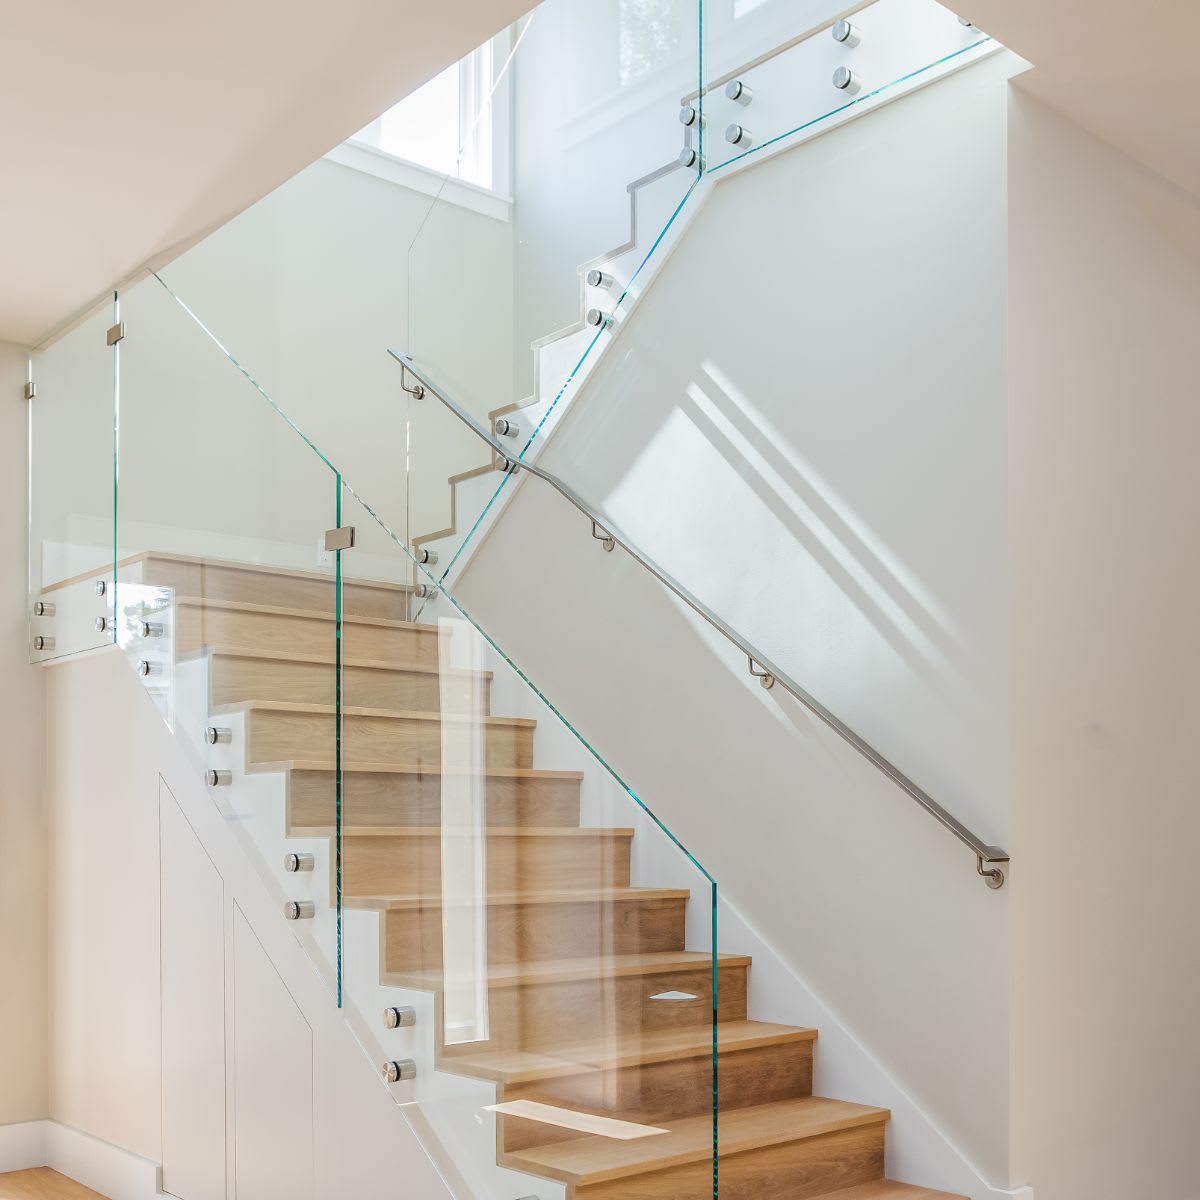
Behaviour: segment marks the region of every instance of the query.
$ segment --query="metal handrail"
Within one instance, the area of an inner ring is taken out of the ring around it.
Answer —
[[[390,348],[388,352],[401,366],[404,389],[419,398],[430,392],[502,460],[510,473],[521,469],[549,484],[591,522],[593,535],[604,543],[606,551],[618,545],[684,603],[747,656],[750,670],[768,689],[777,683],[862,755],[975,854],[977,870],[991,888],[1001,888],[1005,879],[1004,872],[992,864],[1009,863],[1009,855],[1001,848],[987,844],[963,824],[748,641],[728,626],[717,614],[639,550],[624,533],[594,511],[567,483],[535,464],[513,459],[511,449],[502,445],[492,433],[436,385],[423,370],[416,366],[411,356]],[[404,384],[404,372],[418,380],[414,388]]]

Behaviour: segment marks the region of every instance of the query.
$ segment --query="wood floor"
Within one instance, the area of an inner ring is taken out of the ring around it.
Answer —
[[[489,1081],[496,1087],[496,1162],[567,1186],[568,1200],[699,1200],[712,1194],[714,1053],[720,1073],[720,1191],[724,1200],[953,1200],[947,1195],[884,1180],[885,1109],[811,1094],[817,1031],[754,1020],[746,1000],[751,958],[727,953],[716,960],[686,939],[686,889],[633,885],[634,828],[580,825],[580,774],[539,769],[535,722],[491,711],[492,678],[459,670],[439,675],[439,629],[409,622],[405,588],[351,580],[344,643],[342,748],[346,782],[343,800],[344,903],[380,913],[380,981],[434,992],[444,1010],[443,924],[448,907],[465,903],[443,895],[444,838],[441,819],[445,745],[472,744],[487,828],[472,844],[486,871],[486,889],[468,903],[485,924],[487,1040],[438,1046],[438,1069]],[[244,711],[247,769],[286,773],[290,834],[310,838],[334,833],[333,597],[315,576],[147,556],[145,582],[178,587],[178,653],[210,655],[213,711]],[[457,714],[466,688],[480,708],[471,730],[440,710],[455,696]],[[718,1026],[713,1048],[714,985]]]
[[[42,1167],[0,1174],[0,1200],[107,1200],[106,1197],[47,1167]]]

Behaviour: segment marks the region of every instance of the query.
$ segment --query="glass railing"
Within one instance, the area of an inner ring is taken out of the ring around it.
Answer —
[[[511,98],[500,80],[492,103],[513,104],[515,135],[534,140],[533,148],[515,155],[512,338],[506,337],[508,309],[487,288],[498,272],[456,239],[456,205],[443,194],[430,209],[409,254],[410,317],[400,349],[437,378],[469,413],[498,432],[509,460],[533,460],[592,378],[671,249],[719,181],[977,60],[998,47],[990,38],[933,0],[875,0],[834,21],[829,5],[797,6],[777,0],[705,6],[702,19],[678,4],[603,6],[583,20],[576,0],[549,0],[512,34]],[[473,447],[468,433],[436,406],[411,404],[410,490],[424,499],[410,510],[409,540],[430,554],[438,577],[453,582],[512,493],[502,458]],[[572,96],[571,78],[591,79],[590,48],[561,30],[622,46],[600,129],[598,111],[585,118],[546,118],[547,96]],[[628,240],[582,254],[596,227],[615,228],[613,180],[629,180]],[[655,85],[626,79],[630,60],[641,64]],[[549,67],[539,54],[551,37],[555,49]],[[476,332],[465,341],[453,332],[466,326]],[[620,28],[605,41],[596,26]],[[505,389],[511,354],[513,388]],[[645,38],[644,54],[629,48]]]
[[[863,109],[891,99],[945,70],[971,61],[990,46],[988,36],[933,0],[883,0],[843,7],[835,21],[827,4],[796,5],[789,0],[733,0],[732,4],[705,10],[704,77],[700,91],[706,124],[705,173],[721,172],[740,162],[793,146],[801,138],[821,133]],[[696,103],[695,92],[685,102]]]
[[[417,584],[432,590],[411,633],[419,649],[395,642],[362,664],[347,655],[344,670],[342,830],[346,997],[354,1010],[372,1015],[370,1044],[385,1056],[400,1096],[414,1100],[474,1196],[543,1194],[553,1181],[584,1186],[605,1168],[631,1176],[674,1170],[673,1195],[712,1195],[715,1168],[717,1020],[745,1020],[745,959],[716,955],[715,883],[455,597],[436,586],[432,573],[419,571]],[[357,533],[354,551],[392,558],[400,578],[413,560],[348,488],[341,512]],[[680,1146],[680,1163],[672,1167],[659,1138]]]
[[[35,357],[31,450],[30,593],[36,659],[118,644],[187,754],[367,1052],[457,1194],[495,1200],[582,1187],[591,1194],[715,1195],[719,1057],[737,1058],[720,1095],[735,1177],[756,1147],[785,1145],[812,1091],[812,1032],[749,1019],[746,956],[717,954],[715,882],[606,761],[465,606],[460,579],[514,489],[511,462],[545,462],[607,521],[731,626],[773,648],[751,604],[764,562],[711,576],[713,533],[681,498],[704,484],[669,455],[672,406],[683,395],[692,427],[724,432],[711,456],[784,469],[713,355],[712,311],[655,298],[651,276],[675,269],[674,295],[693,298],[734,278],[739,239],[707,239],[704,255],[668,254],[717,179],[987,52],[982,37],[940,6],[886,0],[852,13],[845,37],[816,21],[802,29],[771,0],[701,17],[693,4],[628,0],[607,7],[550,0],[479,50],[462,75],[453,166],[431,172],[358,145],[323,160]],[[780,1160],[785,1179],[834,1191],[882,1172],[882,1123],[847,1156]],[[408,355],[499,442],[498,454],[387,355]],[[833,72],[853,62],[854,79],[834,88]],[[829,325],[795,320],[810,338]]]
[[[547,0],[379,120],[162,270],[163,280],[272,395],[287,395],[289,413],[370,501],[379,518],[411,544],[432,548],[445,566],[500,481],[475,441],[430,406],[406,404],[383,348],[402,345],[440,375],[479,420],[504,420],[514,452],[533,454],[609,342],[649,274],[679,233],[699,176],[699,121],[680,124],[680,98],[701,79],[699,0],[624,0],[601,6],[577,0]]]
[[[105,395],[79,390],[80,431],[34,423],[34,472],[71,450],[74,469],[105,502],[51,506],[56,489],[34,486],[34,558],[59,563],[32,591],[36,603],[77,581],[185,752],[267,889],[323,976],[368,1058],[459,1195],[506,1200],[600,1177],[670,1172],[678,1196],[713,1194],[719,1019],[745,1038],[747,957],[716,955],[716,888],[710,877],[454,596],[448,593],[257,380],[154,276],[120,295],[121,339],[107,345],[108,310],[57,346],[56,370],[67,378],[109,378]],[[73,650],[96,645],[96,616],[63,605],[41,619]],[[58,376],[48,370],[33,405],[55,403]],[[804,1084],[808,1043],[799,1040],[792,1077]]]
[[[28,584],[31,601],[30,646],[33,660],[43,661],[113,643],[114,631],[108,620],[114,576],[114,509],[115,403],[118,351],[107,342],[119,332],[117,304],[111,299],[63,338],[32,357],[31,374],[36,391],[29,408],[29,533]]]
[[[532,453],[629,307],[647,262],[662,246],[699,177],[699,159],[680,158],[681,147],[696,145],[700,125],[680,126],[679,98],[699,80],[700,6],[693,0],[626,0],[601,6],[580,0],[546,0],[483,51],[494,68],[463,142],[462,170],[483,130],[511,142],[502,189],[510,198],[508,254],[488,252],[465,236],[459,182],[448,172],[408,252],[410,303],[402,344],[453,389],[473,415],[501,425],[515,452]],[[500,479],[464,480],[464,471],[489,465],[463,431],[445,426],[440,413],[425,405],[413,410],[413,491],[438,502],[435,512],[414,511],[411,535],[419,546],[442,540],[441,554],[462,539]],[[455,447],[454,460],[444,461],[440,450]],[[452,487],[454,511],[446,512],[447,494]],[[466,327],[475,332],[466,342],[459,334]]]

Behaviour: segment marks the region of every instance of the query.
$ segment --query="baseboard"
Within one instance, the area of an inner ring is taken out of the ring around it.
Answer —
[[[161,1173],[158,1164],[71,1127],[48,1120],[0,1126],[0,1171],[10,1171],[42,1166],[48,1166],[113,1200],[153,1200],[163,1194],[160,1189]]]
[[[47,1120],[33,1121],[0,1125],[0,1173],[47,1165]]]

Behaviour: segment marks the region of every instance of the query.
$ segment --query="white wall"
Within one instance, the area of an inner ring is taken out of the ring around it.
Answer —
[[[703,50],[705,77],[712,80],[832,18],[848,6],[835,0],[760,0],[756,3],[703,6],[696,0],[650,6],[630,0],[595,5],[585,0],[542,0],[513,62],[515,123],[514,399],[524,399],[532,390],[530,343],[580,319],[579,265],[625,242],[630,234],[628,184],[674,161],[686,138],[678,117],[681,98],[696,91]],[[723,110],[719,88],[708,101],[715,113],[708,136],[730,151],[723,139],[724,124],[736,114]],[[682,200],[696,175],[680,168],[662,187],[673,198],[666,211]],[[762,139],[783,131],[757,126]],[[752,125],[763,118],[752,109],[744,119]],[[648,248],[657,229],[643,242]]]
[[[1012,385],[1010,399],[1012,849],[1021,872],[1012,897],[1013,1171],[1035,1183],[1039,1200],[1194,1195],[1195,1080],[1200,1072],[1200,971],[1192,849],[1200,839],[1193,747],[1200,580],[1194,549],[1200,514],[1194,455],[1200,436],[1196,332],[1200,325],[1200,202],[1018,93],[1011,114],[1010,147]]]
[[[719,187],[549,446],[544,459],[708,604],[970,825],[1002,844],[1006,827],[1004,634],[1005,86],[1011,59],[977,67]]]
[[[322,159],[187,253],[163,272],[170,284],[253,378],[403,538],[411,519],[419,532],[448,524],[450,497],[446,476],[487,461],[469,433],[439,407],[415,405],[412,450],[420,469],[407,471],[407,399],[387,347],[405,348],[415,329],[424,348],[455,365],[447,382],[460,395],[476,398],[481,415],[493,404],[490,381],[511,372],[511,222],[440,200],[422,192]],[[125,292],[120,303],[127,336],[120,346],[121,462],[118,504],[121,551],[160,549],[315,566],[317,537],[335,522],[334,472],[271,408],[256,386],[236,369],[152,278]],[[111,539],[113,352],[103,344],[111,313],[105,311],[39,355],[37,365],[45,421],[35,449],[38,470],[37,533],[101,550]]]
[[[388,517],[401,522],[405,507],[405,406],[397,367],[385,352],[417,337],[426,353],[453,360],[454,370],[447,383],[457,394],[480,398],[479,414],[488,411],[491,380],[511,370],[511,223],[322,159],[171,265],[163,276],[348,479]],[[426,525],[447,510],[446,475],[486,460],[475,451],[464,464],[452,456],[428,462],[426,477],[439,483],[427,498],[420,495],[420,480],[411,480],[413,518]],[[460,433],[451,417],[440,412],[426,419],[417,445],[423,462],[452,451]]]
[[[695,0],[686,0],[661,11],[654,29],[663,41],[656,47],[653,30],[634,42],[650,69],[643,77],[621,82],[621,27],[624,13],[636,14],[639,7],[624,1],[598,5],[582,0],[546,0],[537,8],[514,61],[514,375],[512,400],[524,399],[533,389],[533,360],[529,344],[581,319],[579,265],[625,242],[630,237],[629,183],[673,160],[683,144],[683,131],[677,120],[680,96],[695,83],[698,48]],[[673,179],[677,199],[683,197],[695,174],[681,169]]]
[[[159,798],[153,760],[146,749],[137,750],[135,707],[76,684],[103,669],[94,660],[68,663],[46,670],[47,771],[46,800],[52,823],[50,882],[50,1117],[152,1161],[161,1161],[160,1116]],[[108,652],[120,667],[126,664],[113,652]]]
[[[28,355],[24,349],[0,342],[0,488],[0,552],[6,565],[0,608],[0,673],[4,681],[0,703],[0,724],[4,770],[0,777],[0,845],[3,855],[0,877],[0,1059],[0,1125],[45,1117],[48,1101],[46,1074],[46,887],[47,829],[43,799],[43,696],[41,672],[28,665],[29,625],[24,569],[26,534],[26,424],[28,404],[21,396]]]
[[[59,663],[46,671],[50,807],[54,814],[51,1049],[53,1080],[50,1115],[55,1122],[162,1165],[165,1185],[183,1200],[207,1200],[236,1193],[240,1200],[275,1200],[279,1195],[379,1200],[396,1195],[397,1179],[415,1200],[444,1200],[448,1189],[361,1047],[230,825],[205,789],[198,765],[175,739],[120,651],[113,649]],[[204,986],[188,989],[182,976],[189,968],[203,975]]]
[[[1005,114],[1010,60],[1001,56],[719,185],[544,452],[543,463],[565,476],[746,634],[761,642],[816,694],[988,839],[1004,841],[1006,823]],[[785,696],[760,690],[729,646],[686,615],[624,555],[603,555],[570,507],[530,480],[467,571],[460,590],[470,608],[713,873],[730,900],[995,1184],[1007,1178],[1007,893],[986,890],[969,853]]]

